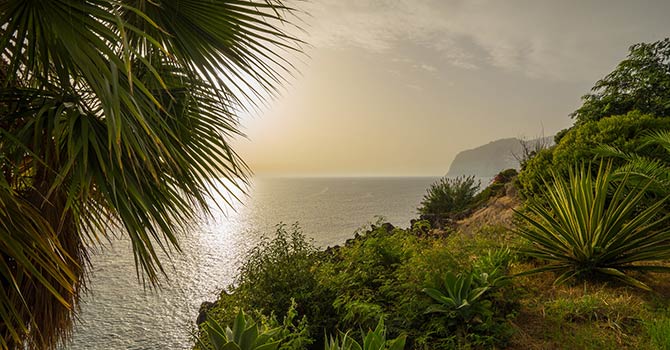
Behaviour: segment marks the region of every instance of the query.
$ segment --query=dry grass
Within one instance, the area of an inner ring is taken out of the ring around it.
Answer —
[[[650,340],[645,327],[648,321],[664,317],[670,301],[670,278],[662,274],[646,274],[645,279],[656,292],[651,293],[630,287],[606,281],[582,281],[569,285],[554,285],[555,276],[549,273],[518,277],[516,283],[520,296],[520,308],[516,318],[512,322],[517,331],[510,342],[509,349],[657,349]],[[531,263],[525,262],[515,266],[515,272],[525,271],[533,267]]]

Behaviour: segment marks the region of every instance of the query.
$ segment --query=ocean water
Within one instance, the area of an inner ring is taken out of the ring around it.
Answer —
[[[255,178],[246,197],[240,195],[243,202],[233,202],[232,207],[217,208],[216,203],[223,203],[223,198],[217,198],[211,203],[213,218],[200,221],[182,242],[183,254],[174,255],[173,260],[166,263],[169,278],[158,291],[145,290],[137,280],[132,252],[128,240],[117,239],[92,257],[93,270],[89,284],[90,292],[83,298],[79,321],[75,327],[72,341],[64,348],[73,350],[88,349],[190,349],[193,344],[192,332],[201,302],[215,300],[218,293],[233,282],[238,267],[245,255],[258,241],[262,234],[271,235],[278,223],[299,223],[306,235],[321,247],[339,244],[352,237],[355,231],[377,221],[379,215],[396,226],[408,227],[410,219],[417,217],[416,210],[428,186],[438,178],[427,177],[410,178]]]

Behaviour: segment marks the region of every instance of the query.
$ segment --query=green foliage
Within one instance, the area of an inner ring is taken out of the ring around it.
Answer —
[[[326,340],[324,349],[327,350],[403,350],[405,346],[405,336],[400,336],[391,340],[386,340],[386,329],[384,325],[383,319],[380,319],[375,329],[370,331],[365,335],[363,335],[363,345],[361,346],[356,340],[349,336],[349,333],[342,333],[338,336],[334,337],[330,337]]]
[[[277,328],[269,329],[265,327],[261,327],[249,316],[240,311],[235,319],[232,330],[229,326],[224,329],[215,319],[208,319],[204,324],[204,329],[209,337],[210,343],[214,350],[277,350],[280,342],[272,340],[280,330]]]
[[[201,330],[198,346],[202,349],[225,350],[298,350],[303,349],[311,343],[307,330],[307,324],[305,318],[296,325],[294,320],[297,315],[295,311],[295,303],[289,309],[283,323],[279,324],[274,315],[268,317],[258,314],[255,322],[253,317],[240,310],[234,319],[232,330],[228,325],[224,328],[219,321],[214,318],[210,317],[200,326]]]
[[[257,309],[274,310],[286,310],[291,303],[292,298],[308,292],[316,286],[310,269],[314,263],[314,255],[317,251],[313,244],[308,241],[299,227],[295,223],[288,232],[285,224],[279,224],[276,230],[276,235],[271,239],[264,236],[248,255],[245,262],[241,265],[235,291],[243,295],[249,305],[255,305]],[[300,303],[300,298],[295,298],[296,302]]]
[[[241,282],[228,293],[223,293],[208,315],[224,323],[232,322],[235,316],[233,312],[240,309],[262,311],[262,315],[283,314],[279,300],[292,296],[296,298],[298,312],[309,321],[309,335],[315,340],[310,349],[322,349],[324,339],[331,345],[346,346],[354,341],[365,346],[365,336],[352,338],[351,333],[346,333],[346,343],[341,332],[336,338],[329,338],[325,331],[357,329],[377,329],[380,318],[385,320],[385,331],[389,338],[407,336],[407,347],[414,349],[450,349],[456,344],[479,344],[484,347],[502,343],[509,338],[509,326],[506,318],[511,312],[511,304],[515,297],[507,293],[507,268],[513,256],[509,249],[491,250],[492,242],[472,238],[466,239],[455,232],[446,239],[425,234],[426,222],[416,221],[414,229],[402,230],[386,224],[376,226],[340,247],[330,248],[323,252],[305,253],[304,244],[292,241],[304,241],[304,235],[288,232],[279,232],[275,243],[267,240],[254,250],[240,272],[248,276],[237,278]],[[473,284],[490,286],[484,298],[490,306],[490,316],[485,321],[463,329],[461,335],[455,338],[455,328],[447,325],[444,317],[424,313],[433,300],[422,292],[422,286],[437,286],[447,272],[460,270],[473,271]],[[291,246],[304,247],[292,251]],[[289,281],[285,279],[295,279],[303,282]]]
[[[317,250],[311,241],[307,240],[304,234],[296,223],[289,229],[283,224],[278,225],[275,235],[272,239],[263,236],[257,246],[252,249],[246,260],[240,268],[236,286],[232,291],[241,306],[247,309],[262,310],[265,314],[274,313],[281,317],[285,312],[295,300],[297,312],[310,320],[310,329],[317,334],[327,328],[331,328],[333,321],[328,317],[333,315],[332,306],[333,293],[320,285],[313,270],[317,260]]]
[[[577,125],[592,121],[596,121],[608,116],[625,114],[631,111],[635,110],[658,117],[665,117],[670,116],[670,39],[667,38],[653,43],[641,43],[631,46],[627,58],[618,65],[616,69],[595,84],[591,93],[582,97],[584,104],[571,115],[575,119]]]
[[[656,264],[636,264],[640,262],[651,262],[670,258],[670,229],[667,224],[670,215],[661,213],[667,197],[645,208],[639,208],[646,191],[646,187],[631,187],[627,176],[615,182],[610,166],[601,164],[597,174],[593,176],[585,165],[569,173],[569,181],[555,175],[552,184],[546,184],[546,204],[530,199],[526,213],[517,212],[524,224],[517,227],[517,232],[532,242],[532,246],[523,251],[530,256],[547,261],[547,265],[530,272],[554,271],[560,274],[556,280],[556,284],[571,278],[596,274],[611,277],[641,288],[650,289],[647,285],[623,271],[648,270],[670,271],[668,267]]]
[[[492,182],[493,183],[497,183],[502,184],[509,183],[512,179],[518,175],[518,173],[516,169],[511,168],[502,171],[495,176]]]
[[[615,175],[620,177],[630,174],[632,181],[643,182],[650,182],[649,190],[658,196],[665,196],[670,195],[670,130],[658,130],[654,131],[650,131],[641,138],[642,144],[633,152],[625,152],[613,146],[602,145],[595,151],[599,156],[623,160],[627,163],[616,169]]]
[[[480,187],[480,182],[475,182],[474,176],[451,178],[444,177],[432,184],[425,194],[420,207],[416,210],[424,217],[430,220],[434,226],[441,226],[445,221],[453,218],[464,211],[472,202]]]
[[[389,232],[382,226],[365,234],[362,239],[358,240],[351,245],[338,251],[335,257],[328,262],[324,262],[319,269],[321,282],[330,289],[336,290],[342,286],[349,286],[339,290],[333,304],[341,318],[338,324],[341,329],[348,329],[360,326],[367,328],[373,328],[378,320],[397,307],[396,300],[403,292],[396,277],[397,270],[418,248],[418,238],[412,235],[396,234]]]
[[[413,223],[411,229],[412,233],[419,235],[425,234],[429,233],[432,228],[430,222],[427,220],[418,220],[414,222]]]
[[[515,257],[515,253],[508,247],[504,247],[496,249],[489,249],[482,253],[473,264],[473,270],[483,276],[487,276],[487,280],[486,284],[495,287],[499,287],[503,285],[507,275],[509,267],[512,263]]]
[[[249,170],[229,144],[232,136],[240,134],[236,113],[247,98],[274,92],[283,81],[281,75],[292,66],[276,52],[298,51],[300,42],[285,31],[295,11],[278,0],[204,1],[196,0],[146,1],[142,0],[50,1],[4,0],[0,5],[0,192],[0,348],[52,349],[70,333],[89,268],[89,251],[114,234],[127,235],[133,250],[139,279],[156,284],[164,271],[158,256],[180,251],[178,237],[207,211],[211,195],[242,184]]]
[[[663,318],[647,322],[646,326],[646,330],[650,338],[652,343],[657,349],[662,350],[670,350],[670,318]]]
[[[624,153],[637,153],[638,155],[655,159],[664,155],[663,151],[655,147],[646,146],[648,143],[645,137],[649,132],[656,131],[660,132],[670,130],[670,118],[655,118],[649,115],[644,115],[639,112],[631,112],[624,115],[608,117],[595,121],[586,122],[569,130],[553,148],[541,151],[527,162],[526,166],[519,175],[520,192],[526,197],[541,196],[543,192],[545,180],[550,181],[553,174],[566,179],[570,170],[577,164],[590,162],[595,158],[604,156],[599,150],[604,146],[613,147]],[[613,162],[613,166],[618,167],[625,164],[625,160],[609,155],[604,155]]]
[[[516,179],[518,172],[514,169],[506,169],[497,174],[486,188],[475,195],[467,209],[466,212],[469,212],[475,210],[488,202],[491,198],[495,198],[503,196],[507,194],[506,191],[507,186]]]
[[[450,326],[455,326],[462,322],[469,323],[474,322],[481,323],[482,319],[491,316],[490,302],[481,297],[491,288],[488,286],[479,286],[474,280],[474,276],[472,273],[456,275],[450,271],[444,278],[443,286],[443,291],[432,288],[426,288],[422,291],[439,303],[430,306],[426,312],[431,313],[442,313],[448,315]]]
[[[450,271],[445,276],[439,288],[424,288],[423,292],[439,303],[429,305],[426,313],[439,313],[447,315],[449,326],[454,326],[472,323],[481,323],[493,315],[492,304],[488,297],[492,291],[505,285],[508,280],[507,269],[513,256],[509,247],[495,250],[489,250],[474,263],[472,269],[465,273],[456,274]]]

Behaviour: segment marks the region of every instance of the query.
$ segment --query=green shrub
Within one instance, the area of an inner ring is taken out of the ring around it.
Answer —
[[[485,204],[492,198],[497,198],[507,194],[507,188],[508,184],[515,180],[518,174],[518,172],[514,169],[508,169],[502,171],[496,175],[488,186],[483,190],[476,194],[464,212],[466,214],[481,207]]]
[[[389,232],[383,226],[377,227],[349,245],[338,250],[335,257],[330,262],[325,262],[318,267],[321,281],[327,288],[337,290],[337,296],[333,304],[340,318],[338,324],[341,329],[348,329],[360,326],[367,328],[374,328],[379,319],[393,312],[397,307],[403,305],[398,300],[405,292],[400,285],[397,274],[398,269],[412,256],[416,253],[419,245],[419,238],[414,235],[409,235],[400,230]]]
[[[480,185],[480,181],[475,182],[474,176],[465,177],[450,178],[444,177],[432,184],[425,195],[418,210],[422,217],[429,220],[435,226],[441,227],[447,220],[455,218],[465,210],[472,204],[475,194],[479,191]]]
[[[667,197],[643,209],[639,206],[645,195],[645,187],[630,189],[627,176],[618,182],[614,181],[610,166],[601,164],[597,174],[593,176],[587,166],[571,171],[567,181],[555,174],[551,184],[546,184],[546,204],[530,199],[527,213],[517,212],[524,225],[517,226],[517,233],[531,241],[532,245],[524,250],[526,254],[549,263],[529,272],[554,271],[560,274],[555,283],[575,277],[594,275],[609,276],[641,288],[650,289],[647,285],[625,273],[632,270],[649,270],[670,271],[667,266],[646,264],[642,265],[636,263],[655,261],[670,258],[670,228],[667,224],[670,215],[662,213]]]
[[[429,306],[426,313],[438,313],[447,315],[448,323],[451,327],[471,323],[483,323],[492,317],[494,313],[490,296],[492,292],[506,285],[509,280],[507,270],[512,259],[512,251],[508,248],[488,250],[486,254],[479,257],[468,272],[457,274],[450,271],[446,275],[438,288],[424,288],[423,292],[432,298],[436,303]]]
[[[424,288],[423,291],[435,302],[426,308],[426,313],[433,318],[426,324],[430,330],[420,341],[427,341],[430,345],[425,348],[438,347],[448,349],[472,346],[479,346],[487,348],[504,345],[514,331],[507,319],[513,315],[511,308],[517,298],[503,292],[505,286],[509,284],[507,269],[511,254],[508,248],[496,251],[491,251],[486,256],[477,260],[471,269],[466,272],[458,274],[449,271],[437,288]]]
[[[659,118],[634,111],[624,115],[607,117],[596,121],[588,121],[565,132],[558,143],[554,147],[541,151],[528,161],[525,167],[518,176],[521,195],[528,197],[541,196],[544,189],[544,180],[551,181],[553,175],[566,179],[574,164],[587,163],[600,156],[597,149],[603,145],[615,147],[625,153],[637,152],[641,155],[655,158],[661,155],[662,151],[652,147],[642,148],[645,143],[645,135],[651,131],[670,130],[670,118]],[[627,163],[622,159],[609,157],[606,159],[612,161],[615,168]]]
[[[295,301],[296,312],[309,320],[309,334],[317,339],[322,339],[323,330],[334,328],[337,323],[338,317],[333,307],[335,296],[335,289],[329,289],[319,282],[315,270],[318,259],[322,254],[305,236],[296,223],[290,228],[281,223],[277,228],[274,238],[262,237],[257,246],[253,248],[240,268],[236,283],[229,292],[222,292],[216,305],[207,312],[223,323],[231,322],[237,309],[256,310],[266,316],[275,315],[280,318],[284,317]]]

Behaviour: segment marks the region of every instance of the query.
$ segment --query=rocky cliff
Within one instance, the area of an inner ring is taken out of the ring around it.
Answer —
[[[500,139],[478,147],[458,153],[450,166],[447,176],[452,177],[473,175],[479,177],[485,178],[494,176],[502,170],[512,168],[519,169],[519,163],[515,156],[520,156],[524,153],[522,142],[524,142],[528,145],[529,149],[533,149],[536,145],[547,146],[552,144],[553,137],[545,137],[527,141],[523,141],[517,138],[510,138]]]

